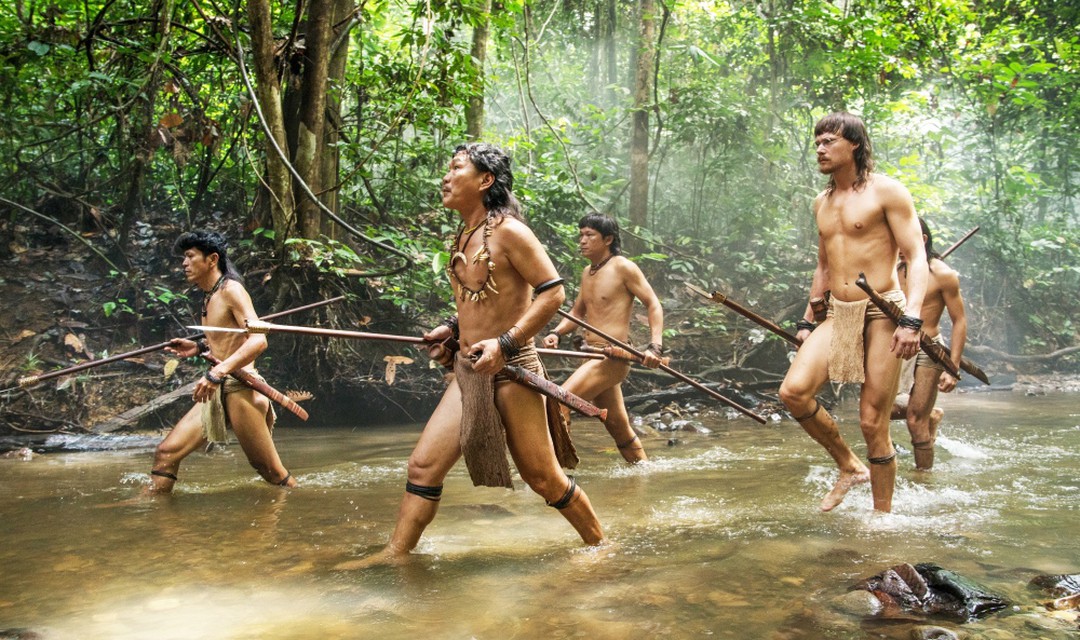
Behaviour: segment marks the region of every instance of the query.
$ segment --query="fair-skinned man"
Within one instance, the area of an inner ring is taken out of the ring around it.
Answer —
[[[659,367],[663,353],[663,311],[658,298],[639,267],[621,254],[618,225],[614,219],[598,214],[589,214],[579,222],[579,248],[582,256],[591,262],[583,269],[579,294],[571,310],[571,314],[588,322],[599,330],[624,342],[628,341],[631,316],[635,298],[645,305],[649,321],[651,341],[644,350],[644,365],[651,368]],[[598,361],[587,361],[574,372],[564,385],[567,390],[608,410],[605,426],[625,460],[634,464],[648,459],[644,449],[631,427],[623,399],[621,384],[630,371],[630,361],[608,358]],[[544,347],[557,348],[560,336],[573,333],[578,326],[565,318],[543,340]],[[606,341],[586,331],[585,342],[593,346],[604,347]]]
[[[476,432],[475,423],[484,421],[479,405],[492,406],[500,419],[494,452],[504,466],[507,448],[523,480],[574,527],[586,545],[597,545],[605,541],[602,529],[585,492],[562,471],[544,397],[532,389],[497,376],[507,362],[542,372],[532,340],[564,301],[562,282],[541,244],[521,218],[519,206],[511,191],[513,179],[508,156],[500,150],[483,142],[458,146],[442,183],[442,205],[459,213],[462,225],[452,244],[448,274],[454,287],[457,316],[426,334],[430,356],[456,373],[423,431],[409,459],[407,484],[391,540],[382,552],[360,561],[345,563],[338,568],[355,568],[402,558],[412,550],[436,515],[445,476],[464,453],[474,483],[507,486],[498,482],[478,482],[469,453],[474,445],[465,431]],[[460,344],[460,353],[454,354],[442,344],[453,336]]]
[[[818,260],[811,285],[810,300],[821,298],[831,289],[830,316],[813,330],[813,306],[808,304],[797,336],[803,341],[781,386],[780,397],[790,412],[812,438],[825,448],[839,468],[839,478],[819,506],[828,512],[840,504],[851,487],[870,481],[875,510],[891,512],[896,469],[895,456],[887,425],[898,382],[900,358],[913,358],[919,350],[919,317],[927,281],[927,266],[912,198],[906,188],[893,178],[873,173],[872,149],[862,120],[848,113],[834,113],[817,122],[814,141],[820,171],[830,177],[829,185],[814,201],[813,209],[819,232]],[[834,420],[815,398],[817,391],[829,380],[862,383],[859,408],[860,427],[867,446],[868,468],[844,441]],[[862,272],[872,287],[903,307],[904,299],[895,269],[899,250],[909,257],[908,287],[905,314],[899,327],[880,314],[854,282]]]
[[[938,426],[945,412],[935,407],[938,391],[949,393],[956,387],[958,380],[923,353],[919,353],[914,364],[914,379],[905,403],[899,396],[891,414],[894,419],[906,419],[914,453],[916,471],[927,471],[933,468],[934,448]],[[940,321],[944,312],[948,311],[952,326],[950,355],[953,364],[959,369],[966,340],[967,326],[966,313],[959,283],[959,274],[942,260],[933,250],[931,233],[924,220],[920,219],[924,249],[929,261],[929,277],[921,313],[924,335],[944,345],[941,335]],[[907,257],[901,252],[898,273],[902,287],[907,287]]]
[[[267,348],[266,336],[258,334],[210,333],[206,339],[210,353],[219,360],[196,384],[192,396],[196,404],[177,424],[157,447],[147,495],[170,493],[176,481],[181,461],[192,452],[205,446],[209,440],[224,441],[226,424],[231,427],[250,463],[266,481],[277,485],[291,487],[297,483],[283,466],[272,440],[273,411],[269,399],[229,377],[230,373],[242,369],[255,374],[254,361]],[[199,231],[182,234],[174,247],[182,255],[185,278],[204,292],[200,324],[229,328],[245,328],[247,321],[258,320],[249,295],[227,259],[225,238],[214,232]],[[203,347],[192,340],[175,339],[167,350],[181,357],[196,357]]]

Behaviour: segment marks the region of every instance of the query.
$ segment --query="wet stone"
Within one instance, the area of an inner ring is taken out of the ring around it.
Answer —
[[[912,629],[910,637],[914,640],[959,640],[967,635],[962,636],[952,630],[937,626],[928,626],[918,626]]]
[[[878,614],[883,608],[881,603],[872,593],[862,590],[854,590],[846,593],[833,599],[833,608],[839,612],[855,616],[873,616]]]

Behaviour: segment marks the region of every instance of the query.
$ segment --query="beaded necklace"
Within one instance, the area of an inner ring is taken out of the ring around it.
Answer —
[[[489,238],[494,229],[493,218],[489,216],[484,221],[469,229],[465,229],[464,224],[457,234],[451,247],[454,252],[447,266],[447,273],[457,288],[458,298],[462,301],[469,300],[475,302],[486,300],[489,289],[495,296],[499,293],[493,273],[496,265],[491,259],[489,247]],[[458,259],[466,266],[470,263],[475,264],[483,261],[487,261],[487,275],[483,284],[477,289],[470,288],[458,277],[455,271],[455,267]],[[482,236],[482,245],[472,257],[471,262],[462,249],[468,246],[473,234],[478,230],[481,225],[485,226]],[[468,231],[463,247],[460,243],[461,237]]]
[[[604,267],[611,258],[614,257],[614,254],[610,254],[598,264],[594,265],[590,265],[589,270],[590,276],[596,274],[600,269]]]
[[[202,317],[206,317],[208,313],[208,306],[211,298],[221,285],[225,279],[225,275],[219,276],[219,278],[210,291],[205,294],[203,300],[201,314]]]

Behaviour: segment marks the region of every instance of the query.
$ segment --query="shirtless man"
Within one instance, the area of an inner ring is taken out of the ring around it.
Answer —
[[[230,425],[249,462],[266,482],[291,488],[297,484],[282,464],[272,439],[274,413],[269,399],[229,377],[229,373],[242,369],[255,373],[254,360],[267,348],[266,336],[258,334],[209,333],[206,347],[190,340],[176,338],[166,350],[181,357],[194,357],[207,348],[221,362],[213,366],[196,384],[192,397],[196,404],[184,416],[157,447],[149,485],[144,493],[151,495],[169,493],[175,484],[181,461],[192,452],[212,441],[226,441],[225,424]],[[175,251],[183,256],[183,267],[186,278],[204,292],[200,324],[230,328],[244,328],[248,320],[258,320],[249,295],[227,256],[225,238],[216,232],[197,231],[181,234],[174,246]]]
[[[622,256],[617,222],[609,217],[595,213],[584,216],[579,223],[579,246],[582,256],[591,262],[582,272],[580,293],[571,310],[571,314],[590,323],[598,329],[624,342],[628,340],[631,314],[635,297],[644,304],[648,312],[651,340],[644,350],[645,358],[642,364],[655,369],[662,362],[663,310],[657,297],[638,266]],[[621,384],[630,371],[630,361],[611,358],[587,361],[573,373],[563,386],[569,391],[608,410],[605,426],[613,438],[619,451],[628,462],[635,463],[647,460],[645,450],[631,427],[623,399]],[[560,336],[573,333],[577,325],[564,318],[543,340],[544,347],[557,348]],[[606,342],[588,332],[585,341],[592,346],[606,346]]]
[[[823,511],[830,511],[842,502],[850,487],[870,481],[875,510],[890,512],[896,472],[895,453],[889,434],[889,417],[898,382],[900,358],[911,358],[919,351],[919,318],[927,280],[927,265],[913,202],[907,189],[890,177],[874,173],[871,145],[862,120],[848,113],[834,113],[820,120],[815,127],[815,144],[820,172],[831,176],[827,188],[816,197],[813,208],[819,232],[818,262],[811,285],[810,300],[822,298],[826,290],[831,290],[829,317],[814,329],[812,303],[808,305],[796,336],[803,341],[780,389],[780,398],[809,435],[826,449],[839,468],[839,479],[820,504]],[[862,383],[860,398],[860,425],[867,447],[869,470],[843,440],[835,422],[814,397],[828,379]],[[895,270],[899,250],[909,257],[906,311],[899,327],[881,315],[854,282],[861,271],[876,290],[903,307],[904,299]]]
[[[934,406],[939,391],[949,393],[956,387],[958,380],[921,351],[914,362],[914,380],[905,404],[899,396],[891,414],[893,419],[906,419],[914,452],[916,470],[925,471],[932,470],[937,429],[944,412]],[[959,368],[966,339],[967,325],[965,308],[959,285],[959,274],[942,260],[932,247],[932,235],[925,221],[919,217],[924,248],[929,260],[929,277],[921,313],[923,334],[945,346],[940,330],[940,319],[947,308],[952,324],[952,345],[950,351],[952,362]],[[906,287],[907,266],[905,256],[901,251],[898,272],[902,286]]]
[[[486,143],[469,143],[456,148],[441,189],[443,205],[461,214],[461,225],[450,247],[452,258],[447,268],[459,314],[423,336],[432,344],[428,355],[456,372],[424,429],[408,461],[407,481],[392,538],[380,554],[338,568],[353,568],[401,558],[415,548],[423,532],[436,516],[445,476],[463,454],[475,485],[511,486],[507,469],[493,480],[484,473],[479,455],[470,461],[470,452],[489,444],[492,465],[505,466],[507,448],[523,480],[570,523],[587,545],[597,545],[605,541],[601,526],[584,491],[563,472],[556,450],[560,436],[569,444],[564,424],[560,433],[549,431],[549,416],[557,418],[558,411],[546,407],[545,398],[533,390],[497,376],[508,362],[543,372],[532,341],[565,300],[562,282],[543,247],[523,220],[518,202],[511,192],[513,179],[507,154]],[[482,405],[493,408],[502,424],[476,442],[471,436],[477,432]],[[457,338],[461,350],[456,354],[442,346],[451,338]]]

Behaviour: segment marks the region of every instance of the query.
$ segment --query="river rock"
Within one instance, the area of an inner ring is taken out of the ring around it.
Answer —
[[[910,636],[913,640],[960,640],[966,636],[966,633],[962,636],[958,633],[952,630],[937,626],[923,625],[912,628]]]
[[[874,616],[880,613],[883,609],[883,604],[870,592],[863,590],[854,590],[837,597],[833,601],[833,608],[839,612],[854,616],[863,617]]]
[[[983,616],[1007,607],[1009,603],[1006,599],[991,593],[979,585],[955,573],[936,565],[925,563],[914,565],[906,564],[897,565],[854,585],[852,589],[870,592],[881,602],[886,613],[891,615],[898,611],[929,615],[950,615],[966,621]]]

